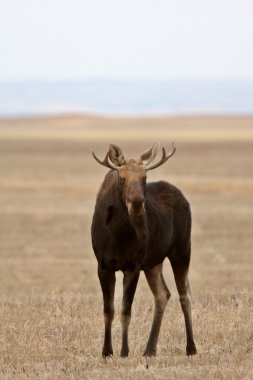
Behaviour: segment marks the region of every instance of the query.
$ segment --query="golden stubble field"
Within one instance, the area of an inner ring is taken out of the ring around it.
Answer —
[[[253,118],[212,117],[157,119],[113,119],[72,117],[0,121],[0,341],[0,379],[7,379],[249,379],[253,378],[253,198]],[[149,173],[149,180],[165,179],[179,187],[190,201],[193,215],[192,256],[190,275],[193,297],[193,320],[198,354],[193,357],[186,357],[184,324],[171,270],[167,262],[164,272],[172,297],[167,307],[160,335],[157,356],[148,360],[141,357],[147,340],[153,313],[153,298],[142,274],[134,301],[130,338],[130,356],[126,359],[119,358],[120,336],[121,273],[117,274],[116,315],[113,328],[114,357],[106,361],[101,358],[103,328],[102,297],[96,273],[96,263],[90,243],[90,227],[96,193],[107,170],[93,160],[90,153],[91,146],[102,158],[111,142],[121,146],[126,155],[136,156],[156,141],[160,141],[169,150],[171,141],[175,142],[177,153],[167,164]]]

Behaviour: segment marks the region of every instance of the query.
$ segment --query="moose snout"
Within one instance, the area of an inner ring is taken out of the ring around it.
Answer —
[[[129,217],[139,218],[143,217],[145,212],[144,197],[140,196],[140,197],[132,199],[128,199],[126,203],[129,215],[131,216]]]

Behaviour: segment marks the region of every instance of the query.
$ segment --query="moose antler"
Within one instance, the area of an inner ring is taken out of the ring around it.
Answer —
[[[174,143],[172,143],[172,147],[171,151],[167,156],[164,148],[162,148],[162,152],[163,151],[160,161],[153,165],[147,166],[145,167],[146,171],[154,169],[158,167],[164,163],[175,153],[176,149],[174,145]]]
[[[109,153],[108,151],[103,161],[98,158],[95,154],[93,150],[91,150],[91,152],[95,160],[100,164],[110,169],[113,169],[114,170],[118,168],[110,162],[109,159]]]

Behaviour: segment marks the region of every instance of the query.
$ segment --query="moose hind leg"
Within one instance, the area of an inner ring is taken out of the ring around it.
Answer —
[[[130,323],[131,317],[131,309],[139,277],[140,271],[136,272],[124,271],[123,288],[123,297],[121,317],[122,333],[122,338],[121,357],[127,357],[129,352],[128,339],[128,331]]]
[[[163,277],[162,270],[163,264],[159,264],[152,269],[145,271],[145,275],[150,288],[154,296],[155,306],[154,315],[151,329],[147,345],[143,356],[152,356],[156,354],[156,348],[159,334],[162,320],[165,308],[168,301],[170,297],[170,293],[167,287]]]
[[[111,334],[111,329],[112,323],[114,316],[114,295],[116,278],[115,277],[115,272],[108,271],[98,268],[98,274],[102,290],[103,295],[104,309],[104,322],[105,326],[104,337],[104,341],[102,353],[103,357],[107,357],[108,356],[113,355],[112,343]]]
[[[181,307],[184,315],[186,331],[187,341],[186,351],[187,355],[195,355],[197,352],[193,337],[192,321],[191,304],[191,294],[189,281],[188,276],[188,270],[189,264],[183,266],[182,263],[172,261],[171,263],[179,296]]]

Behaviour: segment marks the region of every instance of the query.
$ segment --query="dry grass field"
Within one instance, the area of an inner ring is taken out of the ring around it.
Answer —
[[[0,120],[0,379],[209,379],[253,379],[253,118],[206,117],[193,118],[108,119],[72,117],[46,119]],[[96,193],[107,170],[93,160],[90,153],[91,146],[102,158],[111,142],[121,146],[126,155],[136,156],[157,140],[169,149],[171,140],[175,142],[177,153],[167,164],[149,173],[149,180],[165,179],[179,187],[190,201],[193,215],[192,256],[190,276],[193,295],[193,320],[198,354],[192,358],[185,355],[185,335],[183,319],[169,263],[165,264],[164,273],[172,296],[165,313],[156,357],[148,359],[142,357],[150,328],[153,310],[153,299],[142,273],[135,297],[130,335],[130,356],[126,359],[120,359],[120,310],[122,286],[122,275],[117,273],[116,312],[113,330],[114,357],[106,361],[101,358],[103,328],[102,297],[96,273],[96,263],[90,243],[90,227]]]

